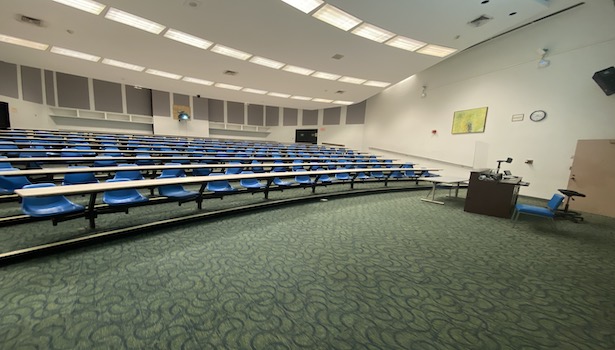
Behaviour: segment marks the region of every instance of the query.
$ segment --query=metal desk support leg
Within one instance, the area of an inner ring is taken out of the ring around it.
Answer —
[[[97,193],[93,192],[95,193],[91,193],[90,197],[86,214],[86,218],[89,220],[90,228],[94,229],[95,227],[95,217],[96,219],[95,205]]]

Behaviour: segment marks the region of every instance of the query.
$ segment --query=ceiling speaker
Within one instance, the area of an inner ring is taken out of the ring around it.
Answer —
[[[610,67],[603,70],[597,72],[592,76],[593,80],[597,83],[607,96],[611,95],[615,93],[615,67]]]

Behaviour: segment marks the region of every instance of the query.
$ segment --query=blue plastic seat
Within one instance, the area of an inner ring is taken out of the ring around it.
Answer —
[[[335,178],[340,181],[350,181],[351,179],[350,174],[348,173],[337,173],[336,175],[335,173]]]
[[[0,170],[5,169],[15,170],[11,163],[3,161],[0,161]],[[3,160],[8,158],[5,156],[0,156],[0,160]]]
[[[226,180],[219,180],[217,181],[212,181],[207,183],[206,189],[209,191],[219,193],[229,192],[233,192],[237,191],[237,189],[231,186],[229,182]],[[208,176],[219,176],[224,174],[215,173],[212,173]]]
[[[240,185],[245,188],[253,190],[262,189],[266,187],[266,186],[262,184],[259,180],[255,178],[250,178],[252,179],[240,179]],[[250,171],[244,171],[240,173],[243,174],[254,174],[254,172]]]
[[[332,181],[331,177],[327,174],[323,174],[318,177],[318,181],[322,183],[331,183]],[[326,169],[320,168],[315,169],[319,171],[323,171]]]
[[[9,151],[6,154],[11,157],[19,155],[18,154],[17,150],[20,148],[12,141],[0,141],[0,149],[12,150],[16,150],[15,152]]]
[[[195,198],[198,196],[198,192],[194,191],[185,190],[183,186],[179,185],[166,185],[158,187],[158,191],[161,196],[163,196],[176,199],[187,200]]]
[[[313,181],[309,175],[305,174],[303,175],[297,175],[295,176],[295,180],[298,184],[305,185],[309,185],[313,184]],[[303,169],[295,171],[299,173],[302,172],[307,172]]]
[[[2,176],[2,171],[20,170],[15,168],[0,168],[0,194],[13,194],[15,189],[19,189],[31,184],[27,177],[23,176]]]
[[[160,178],[177,177],[185,177],[186,175],[184,170],[182,169],[163,169]],[[180,163],[176,163],[172,162],[170,163],[165,163],[165,165],[174,166],[182,165]]]
[[[225,174],[227,175],[240,174],[243,170],[243,168],[241,167],[230,167],[226,169]],[[233,161],[234,162],[229,162],[230,165],[242,165],[242,163],[241,162]]]
[[[35,197],[24,197],[21,206],[22,212],[27,215],[34,217],[48,217],[59,216],[72,213],[82,212],[85,210],[84,206],[73,203],[65,197],[60,195],[55,196]],[[24,188],[34,188],[55,187],[54,183],[38,183],[24,186]]]
[[[63,148],[60,153],[60,157],[81,157],[83,156],[83,152],[78,152],[76,148]]]
[[[141,180],[144,179],[144,178],[140,171],[136,170],[120,170],[122,171],[117,171],[114,177],[116,179]],[[119,167],[136,166],[136,164],[119,164]]]
[[[556,193],[552,197],[548,202],[546,207],[543,207],[525,204],[516,204],[513,214],[511,219],[516,222],[520,214],[526,214],[548,218],[553,220],[556,212],[558,208],[562,203],[564,199],[564,196]]]
[[[114,160],[95,160],[93,164],[94,167],[108,167],[117,166],[117,162]],[[95,158],[108,157],[106,156],[98,156]]]
[[[265,171],[263,167],[259,167],[253,166],[252,168],[252,172],[257,173],[264,173]],[[256,160],[254,160],[250,163],[254,165],[258,164],[262,164],[262,163]]]
[[[103,202],[111,206],[127,205],[145,202],[148,201],[148,198],[144,196],[135,189],[133,188],[127,188],[129,189],[124,189],[107,191],[103,193]],[[124,178],[116,178],[107,180],[107,182],[130,182],[131,180]]]
[[[289,187],[293,185],[294,184],[292,181],[288,180],[284,180],[278,177],[275,177],[273,180],[273,184],[280,187]]]
[[[148,153],[137,153],[136,158],[138,159],[135,161],[136,165],[153,165],[155,164],[154,160],[150,159],[151,157],[152,156]]]
[[[95,176],[94,172],[84,172],[82,173],[68,173],[64,175],[64,179],[61,185],[89,184],[87,183],[98,183],[99,181]],[[74,167],[70,167],[74,169],[77,168],[85,169],[90,167],[84,166],[76,166]]]

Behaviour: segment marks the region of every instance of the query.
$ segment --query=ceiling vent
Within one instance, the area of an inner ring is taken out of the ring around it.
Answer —
[[[40,27],[44,26],[43,25],[43,21],[39,19],[23,15],[18,15],[17,17],[19,21],[25,23],[30,24]]]
[[[226,70],[224,73],[225,75],[234,76],[238,74],[238,72],[230,70]]]
[[[339,94],[343,94],[346,92],[342,90],[339,90],[334,93]]]
[[[338,60],[342,59],[345,56],[340,54],[336,54],[332,56],[333,59]]]
[[[490,17],[486,15],[482,15],[477,18],[469,22],[468,21],[468,25],[475,27],[479,27],[485,24],[489,21],[493,19],[493,17]]]

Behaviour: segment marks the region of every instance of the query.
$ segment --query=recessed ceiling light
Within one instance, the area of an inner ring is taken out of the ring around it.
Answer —
[[[351,105],[355,102],[347,101],[335,100],[337,101],[333,101],[334,104]]]
[[[336,80],[340,78],[342,76],[340,75],[330,73],[317,71],[318,72],[314,72],[311,76],[313,77],[330,80]]]
[[[223,55],[242,60],[246,60],[252,56],[253,55],[239,50],[238,50],[218,44],[217,44],[210,50],[213,52]]]
[[[203,49],[207,49],[213,44],[212,42],[189,34],[170,28],[165,32],[164,37],[192,46]]]
[[[313,98],[315,99],[312,99],[312,101],[317,102],[327,103],[331,103],[334,101],[330,99],[317,98]]]
[[[7,43],[26,47],[41,50],[46,50],[49,46],[49,45],[32,41],[27,40],[14,37],[6,35],[0,34],[0,42],[3,42]]]
[[[102,61],[103,64],[105,64],[121,68],[137,71],[141,72],[146,68],[144,67],[124,62],[111,59],[104,58]]]
[[[378,81],[373,81],[374,80],[370,81],[366,81],[363,85],[369,86],[380,87],[386,87],[390,85],[390,83]]]
[[[256,89],[250,88],[245,88],[241,91],[257,94],[266,94],[267,92],[268,91]]]
[[[95,15],[99,15],[104,9],[107,6],[92,0],[53,0],[53,1],[87,12]]]
[[[301,67],[289,65],[286,65],[281,69],[285,71],[303,75],[309,75],[315,72],[314,70],[309,69]]]
[[[302,96],[298,96],[297,95],[289,97],[292,99],[299,100],[308,101],[312,99],[311,97]]]
[[[115,8],[111,8],[106,12],[105,18],[139,29],[155,34],[159,34],[166,28],[163,25],[135,15],[119,10]]]
[[[216,83],[214,86],[221,88],[233,90],[240,90],[244,87],[229,84],[223,83]]]
[[[313,14],[312,16],[322,21],[339,28],[345,31],[347,31],[356,26],[363,21],[331,5],[326,4]]]
[[[449,55],[457,51],[457,49],[430,44],[416,51],[419,53],[434,56],[440,57],[444,57]]]
[[[288,98],[292,95],[281,93],[274,92],[270,92],[266,95],[277,97],[284,98]]]
[[[155,75],[171,79],[179,80],[181,77],[181,75],[179,75],[172,73],[162,71],[154,69],[147,69],[145,72],[149,74]]]
[[[401,36],[397,36],[387,42],[384,44],[395,47],[409,51],[415,51],[420,48],[427,44],[424,42]]]
[[[281,0],[284,2],[290,5],[307,14],[308,13],[312,11],[316,8],[320,6],[324,1],[320,0]]]
[[[249,61],[249,62],[275,69],[279,69],[285,65],[284,63],[258,56],[253,56]]]
[[[188,82],[203,85],[210,86],[214,84],[215,83],[211,81],[185,76],[187,77],[183,77],[182,80]]]
[[[395,34],[389,31],[385,30],[381,28],[368,23],[363,23],[356,28],[352,30],[352,33],[359,36],[381,43],[385,42],[395,36]]]
[[[98,62],[101,58],[98,56],[93,55],[72,50],[53,46],[50,51],[53,53],[59,54],[71,57],[90,61],[94,62]]]
[[[366,82],[366,80],[364,79],[357,78],[345,76],[343,76],[337,81],[343,82],[355,84],[362,84]]]

